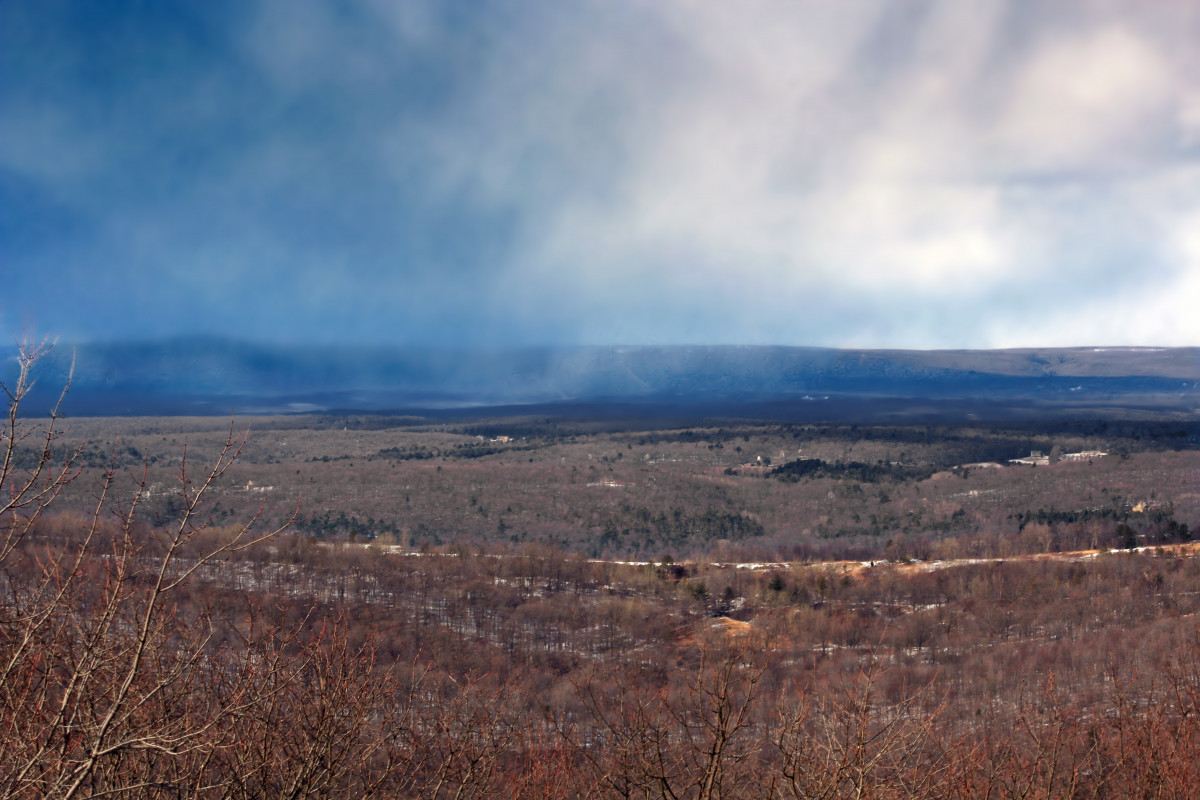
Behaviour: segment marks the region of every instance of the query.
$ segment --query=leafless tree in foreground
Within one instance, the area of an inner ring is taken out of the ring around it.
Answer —
[[[658,684],[630,674],[592,674],[576,683],[576,693],[585,712],[584,723],[576,730],[562,730],[564,738],[573,743],[581,763],[594,781],[593,795],[605,797],[717,800],[724,798],[757,797],[772,780],[761,771],[762,730],[754,715],[762,668],[753,663],[753,649],[742,644],[705,643],[700,649],[697,666],[681,681]]]
[[[19,350],[19,375],[7,392],[8,405],[0,446],[0,798],[192,798],[240,800],[251,798],[492,797],[500,780],[519,781],[520,757],[533,740],[523,724],[521,695],[503,685],[438,676],[418,663],[380,664],[372,636],[351,642],[352,626],[339,610],[279,594],[229,593],[221,572],[239,567],[232,555],[263,543],[283,530],[255,530],[256,517],[234,528],[212,526],[203,506],[241,452],[247,435],[232,428],[211,466],[196,478],[185,455],[178,476],[179,517],[166,528],[139,523],[138,505],[146,490],[145,469],[130,491],[118,491],[116,468],[105,470],[90,515],[53,517],[47,513],[64,487],[78,476],[79,450],[59,453],[61,396],[46,421],[36,425],[17,413],[32,386],[32,370],[48,348],[25,344]]]
[[[945,733],[937,728],[940,707],[930,707],[931,687],[925,686],[903,694],[899,701],[885,702],[881,696],[881,683],[886,672],[874,656],[856,674],[841,685],[822,692],[800,691],[796,699],[782,705],[772,740],[778,751],[783,795],[798,800],[840,800],[844,798],[891,798],[911,800],[954,796],[950,789],[960,764],[943,747]]]
[[[232,429],[211,468],[195,479],[185,458],[178,477],[182,514],[168,529],[152,529],[137,523],[138,503],[145,488],[145,475],[130,501],[122,503],[115,498],[116,471],[106,470],[92,513],[65,537],[38,536],[39,527],[61,490],[76,477],[78,451],[59,453],[61,395],[45,422],[36,425],[18,414],[33,385],[33,369],[49,348],[26,342],[18,350],[19,373],[13,386],[5,386],[8,408],[0,438],[0,592],[0,797],[150,796],[163,789],[161,763],[194,765],[233,744],[229,722],[262,697],[248,651],[234,644],[214,645],[215,622],[206,610],[179,606],[180,593],[199,569],[271,537],[276,531],[258,532],[251,522],[218,536],[210,535],[202,507],[209,493],[239,455],[246,437]],[[201,795],[206,787],[192,782],[195,774],[173,784],[172,795]]]

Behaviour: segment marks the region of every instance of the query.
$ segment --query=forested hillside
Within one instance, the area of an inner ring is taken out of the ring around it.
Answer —
[[[266,418],[251,432],[213,420],[25,418],[17,413],[30,376],[21,375],[3,433],[0,583],[0,797],[327,797],[1062,798],[1193,797],[1200,789],[1200,611],[1195,433],[1192,425],[1121,421],[1065,426],[814,426],[719,421],[661,429],[645,424],[531,419],[438,421],[381,417]],[[1039,449],[1038,466],[1008,462]]]

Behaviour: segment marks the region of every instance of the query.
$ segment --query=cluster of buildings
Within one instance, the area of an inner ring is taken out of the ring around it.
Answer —
[[[1008,463],[1035,466],[1042,466],[1049,465],[1052,459],[1052,455],[1044,454],[1040,451],[1033,450],[1027,458],[1010,459]],[[1079,461],[1092,460],[1107,456],[1106,452],[1092,450],[1094,451],[1083,451],[1072,453],[1062,453],[1055,458],[1056,461]]]

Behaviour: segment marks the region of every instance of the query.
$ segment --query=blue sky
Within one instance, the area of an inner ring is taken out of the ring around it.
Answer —
[[[680,0],[545,2],[73,2],[0,0],[0,334],[12,340],[24,330],[67,339],[120,339],[203,333],[263,341],[463,345],[732,343],[901,348],[1200,344],[1200,6],[1192,0],[1019,2],[695,2]]]

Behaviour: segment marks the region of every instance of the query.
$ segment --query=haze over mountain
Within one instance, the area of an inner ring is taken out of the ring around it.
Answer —
[[[73,356],[75,371],[67,408],[71,414],[217,414],[316,411],[448,411],[500,406],[538,406],[550,409],[592,404],[746,414],[773,403],[774,413],[841,416],[845,404],[891,400],[896,408],[912,408],[927,400],[965,409],[964,402],[1057,409],[1143,407],[1188,414],[1200,407],[1200,348],[1086,348],[965,351],[840,350],[820,348],[744,346],[476,348],[310,347],[253,344],[226,340],[193,338],[57,347],[42,365],[37,403],[44,407],[53,389],[64,382]]]

